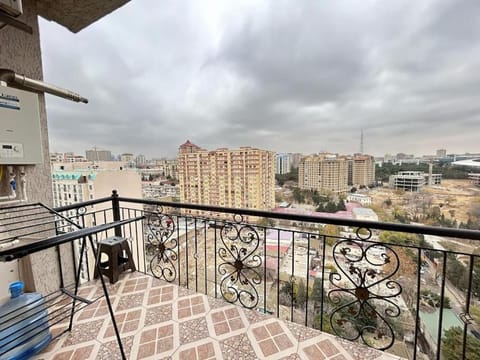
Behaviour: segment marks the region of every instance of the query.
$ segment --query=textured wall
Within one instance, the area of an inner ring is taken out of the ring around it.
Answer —
[[[0,29],[0,68],[6,68],[11,69],[18,73],[34,79],[43,79],[40,42],[36,4],[35,0],[23,0],[24,14],[19,18],[33,28],[33,35],[27,33],[10,26]],[[40,165],[26,166],[27,192],[30,202],[41,202],[51,206],[53,202],[51,184],[51,175],[50,171],[47,120],[44,95],[40,93],[39,97],[40,109],[40,122],[44,163]],[[49,292],[59,287],[59,273],[56,250],[50,249],[40,253],[34,254],[21,262],[21,278],[27,281],[28,290],[37,290],[43,292]],[[71,268],[71,256],[64,256],[66,266]],[[7,185],[5,176],[2,185],[3,190]]]
[[[0,29],[0,68],[6,68],[11,69],[18,73],[23,74],[34,79],[43,79],[42,71],[41,52],[35,1],[33,0],[24,0],[24,14],[19,18],[33,27],[33,35],[24,32],[9,26]],[[51,205],[53,201],[51,187],[48,138],[47,123],[44,95],[39,95],[43,153],[44,165],[26,166],[27,184],[27,188],[30,201],[39,201]]]

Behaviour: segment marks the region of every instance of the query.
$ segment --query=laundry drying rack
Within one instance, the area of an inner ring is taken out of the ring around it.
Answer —
[[[80,258],[75,269],[75,279],[73,284],[64,285],[61,273],[60,289],[43,296],[41,301],[36,304],[31,305],[24,312],[29,314],[36,311],[40,314],[46,309],[48,314],[36,325],[26,325],[20,340],[9,337],[8,341],[20,346],[26,343],[44,331],[46,322],[51,327],[60,324],[65,324],[65,329],[54,336],[52,340],[72,330],[74,314],[101,298],[105,298],[118,343],[122,358],[126,358],[104,278],[100,275],[100,280],[102,288],[101,295],[89,299],[79,296],[80,275],[87,242],[88,242],[95,258],[95,268],[100,272],[100,263],[97,257],[97,245],[93,238],[98,234],[115,228],[117,232],[123,225],[137,221],[142,220],[144,216],[135,217],[86,228],[72,219],[41,203],[33,203],[0,207],[0,262],[12,261],[40,251],[55,247],[60,251],[59,246],[77,240],[81,240]],[[0,316],[0,327],[8,321],[10,327],[12,320],[5,316],[3,320]],[[22,310],[16,309],[15,318],[22,320]],[[4,350],[0,349],[0,359],[4,353],[12,349]],[[72,231],[63,233],[66,224]],[[29,336],[24,336],[26,330]]]

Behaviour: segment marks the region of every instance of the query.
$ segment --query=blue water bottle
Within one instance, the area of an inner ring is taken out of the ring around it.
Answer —
[[[9,284],[9,288],[11,295],[11,299],[5,304],[0,307],[0,360],[21,360],[28,359],[48,345],[52,337],[49,330],[48,319],[48,315],[42,295],[38,293],[23,293],[24,284],[20,281]]]

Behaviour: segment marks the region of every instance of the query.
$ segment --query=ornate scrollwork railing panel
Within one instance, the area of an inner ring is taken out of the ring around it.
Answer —
[[[176,280],[177,274],[176,262],[178,258],[178,239],[171,237],[175,232],[175,223],[173,218],[167,214],[163,214],[163,208],[159,207],[152,211],[146,212],[146,224],[145,251],[150,263],[150,270],[155,277],[170,282]]]
[[[256,307],[259,301],[259,294],[257,288],[262,282],[262,274],[261,272],[263,260],[258,251],[260,243],[260,238],[256,229],[250,225],[244,224],[239,221],[235,223],[225,223],[220,231],[220,238],[221,242],[217,252],[221,263],[216,267],[221,277],[219,286],[221,295],[227,301],[231,303],[238,303],[247,308],[252,308]]]
[[[362,236],[357,232],[357,240],[346,239],[338,242],[333,246],[333,257],[337,271],[330,274],[329,281],[333,289],[327,294],[333,308],[330,314],[330,324],[336,335],[352,341],[360,339],[367,345],[382,350],[387,349],[393,345],[395,338],[395,334],[390,320],[400,316],[400,307],[392,300],[402,292],[402,286],[392,278],[399,269],[399,257],[390,246],[383,244],[362,242],[372,237],[369,230],[368,235]]]

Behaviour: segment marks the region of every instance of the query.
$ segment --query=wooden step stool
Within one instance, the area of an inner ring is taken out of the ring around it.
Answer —
[[[121,273],[129,269],[133,272],[137,270],[136,269],[127,239],[123,237],[114,236],[103,240],[98,243],[98,259],[100,262],[100,271],[102,275],[106,275],[109,279],[111,284],[117,282]],[[102,262],[101,259],[102,254],[108,255],[108,260]],[[94,278],[98,277],[97,267],[95,267]]]

